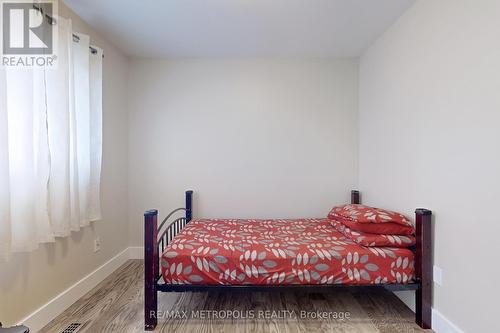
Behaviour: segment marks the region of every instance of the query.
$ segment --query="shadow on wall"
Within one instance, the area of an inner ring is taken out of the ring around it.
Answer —
[[[40,247],[32,252],[24,252],[12,253],[6,261],[1,261],[2,271],[9,274],[0,274],[0,294],[6,294],[17,287],[23,290],[29,285],[29,278],[38,274],[32,271],[33,267],[32,262],[35,253],[38,260],[42,259],[47,266],[53,266],[57,264],[57,260],[63,258],[67,257],[69,250],[69,238],[71,238],[71,242],[77,245],[81,243],[87,228],[85,227],[76,232],[72,232],[70,236],[57,238],[55,242],[49,243],[43,243],[38,246]],[[92,223],[89,227],[92,232],[94,232],[94,227]]]

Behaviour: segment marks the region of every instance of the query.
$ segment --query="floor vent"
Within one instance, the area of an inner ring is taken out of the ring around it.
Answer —
[[[81,323],[71,323],[67,328],[62,331],[62,333],[75,333],[79,331],[82,325]]]

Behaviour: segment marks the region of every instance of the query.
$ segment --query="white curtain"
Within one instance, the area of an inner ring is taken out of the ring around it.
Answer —
[[[101,218],[99,193],[102,147],[102,50],[89,46],[89,36],[77,33],[78,41],[73,36],[71,21],[60,17],[57,19],[58,37],[57,69],[45,68],[22,69],[18,68],[0,68],[0,256],[19,251],[32,251],[39,243],[54,241],[55,237],[68,236],[70,232]]]
[[[100,185],[102,156],[102,68],[103,50],[94,46],[95,51],[90,54],[90,87],[93,87],[90,91],[90,170],[88,216],[91,221],[101,219]]]

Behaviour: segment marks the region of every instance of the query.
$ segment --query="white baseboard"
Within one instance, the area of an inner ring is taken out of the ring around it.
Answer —
[[[432,311],[432,329],[437,333],[464,333],[464,332],[438,311],[434,309]]]
[[[131,254],[136,255],[137,250],[131,250],[131,248],[127,248],[112,258],[92,272],[71,286],[41,307],[23,319],[20,323],[29,327],[31,332],[37,332],[71,305],[87,293],[122,265],[129,259],[135,259]]]
[[[436,309],[432,309],[432,328],[435,333],[465,333],[460,329],[447,318],[438,311]],[[395,292],[396,296],[406,305],[415,313],[415,299],[414,292]]]
[[[415,292],[413,291],[397,291],[393,293],[409,308],[414,312],[415,312]]]
[[[98,268],[64,291],[21,321],[24,324],[31,328],[31,332],[36,332],[42,328],[66,309],[92,289],[122,265],[129,259],[143,259],[144,255],[144,247],[129,247],[121,252]],[[432,315],[432,327],[435,333],[465,333],[438,311],[433,308]]]
[[[144,259],[144,247],[129,247],[128,250],[129,248],[130,259]]]

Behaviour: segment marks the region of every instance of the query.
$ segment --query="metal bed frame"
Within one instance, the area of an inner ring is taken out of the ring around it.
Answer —
[[[192,218],[192,203],[193,191],[189,190],[185,192],[185,207],[176,209],[167,215],[158,226],[157,222],[158,216],[158,210],[149,210],[144,213],[145,230],[144,263],[144,298],[145,330],[154,330],[157,324],[157,309],[158,301],[157,292],[186,292],[218,290],[268,291],[303,290],[319,292],[324,292],[341,289],[353,290],[383,288],[392,291],[415,290],[416,315],[416,323],[422,328],[426,329],[431,328],[432,280],[432,231],[431,226],[432,214],[430,210],[420,208],[415,210],[416,236],[416,244],[412,249],[415,255],[415,277],[413,282],[404,284],[379,284],[351,285],[347,284],[303,285],[191,285],[187,284],[183,285],[161,283],[160,260],[161,254],[172,240]],[[361,204],[360,192],[356,190],[351,190],[351,204]],[[169,222],[173,216],[183,211],[185,216],[176,218]]]

